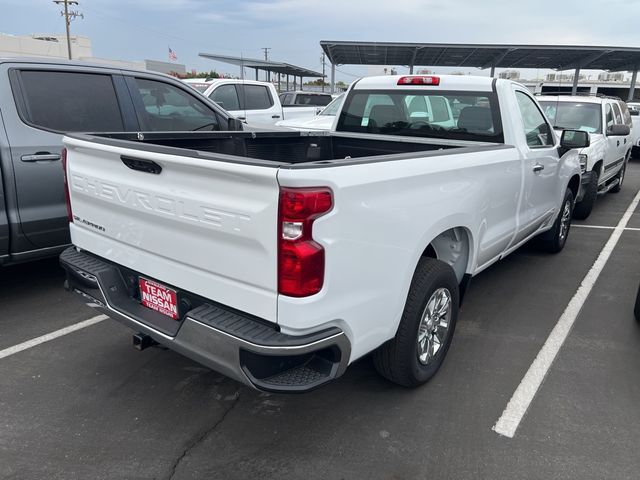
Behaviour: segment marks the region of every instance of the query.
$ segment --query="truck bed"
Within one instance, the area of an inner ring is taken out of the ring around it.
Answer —
[[[383,161],[411,157],[410,153],[421,152],[421,156],[438,155],[449,153],[459,153],[461,148],[470,151],[491,148],[504,148],[503,144],[473,142],[427,138],[400,138],[381,135],[357,134],[289,132],[188,132],[148,133],[125,133],[77,134],[68,136],[82,140],[87,140],[106,145],[121,147],[148,152],[171,154],[206,159],[202,152],[215,154],[215,160],[280,167],[284,166],[315,163],[335,166],[336,163],[350,163],[366,161]]]

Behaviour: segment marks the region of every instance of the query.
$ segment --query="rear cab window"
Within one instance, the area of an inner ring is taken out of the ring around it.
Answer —
[[[326,106],[332,101],[332,97],[330,95],[312,94],[300,94],[296,95],[295,104],[298,105]]]
[[[111,74],[90,73],[67,71],[29,70],[20,70],[18,76],[23,99],[22,108],[25,123],[40,128],[57,132],[85,132],[89,131],[118,132],[124,131],[124,122]]]
[[[353,90],[345,100],[337,126],[338,131],[421,137],[445,138],[462,140],[503,143],[504,139],[497,95],[493,92],[470,92],[405,89],[389,91],[383,90]]]

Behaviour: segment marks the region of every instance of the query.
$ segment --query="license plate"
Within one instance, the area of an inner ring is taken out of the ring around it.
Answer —
[[[145,306],[162,314],[176,320],[179,318],[178,312],[177,295],[176,291],[158,283],[139,276],[139,283],[141,303]]]

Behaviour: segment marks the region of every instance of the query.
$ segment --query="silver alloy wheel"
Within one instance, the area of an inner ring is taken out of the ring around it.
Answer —
[[[444,344],[448,331],[451,320],[452,310],[452,299],[451,292],[445,288],[439,288],[433,292],[427,303],[423,312],[418,328],[417,344],[418,350],[417,349],[418,358],[421,364],[426,365],[435,357]]]
[[[564,241],[566,236],[569,229],[571,213],[571,201],[564,202],[565,203],[560,223],[559,240]]]

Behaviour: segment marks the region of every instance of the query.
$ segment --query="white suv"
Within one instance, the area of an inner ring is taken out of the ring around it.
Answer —
[[[574,210],[574,218],[586,219],[591,212],[598,194],[603,194],[610,191],[616,193],[620,191],[623,181],[627,162],[630,156],[633,142],[631,137],[632,119],[626,104],[618,98],[597,96],[538,96],[537,98],[546,115],[556,130],[575,129],[589,132],[591,145],[580,150],[580,158],[582,173],[582,187],[577,199]]]

